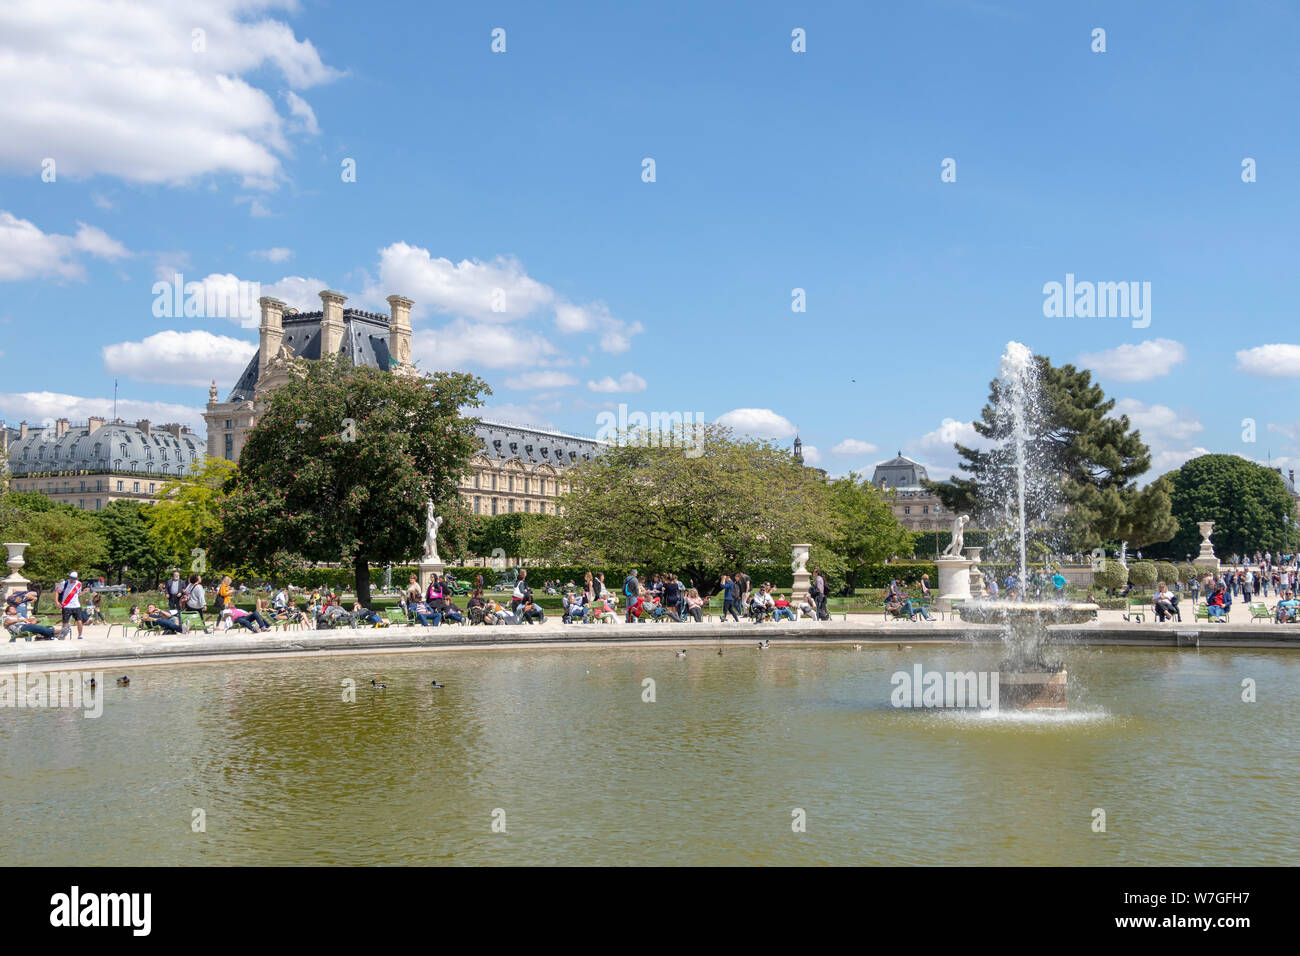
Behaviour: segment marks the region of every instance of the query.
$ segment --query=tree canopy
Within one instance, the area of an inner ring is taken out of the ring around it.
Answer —
[[[1212,542],[1219,558],[1226,558],[1232,554],[1252,554],[1256,551],[1294,551],[1300,544],[1294,502],[1280,474],[1274,470],[1236,455],[1210,454],[1192,459],[1161,479],[1169,482],[1173,514],[1178,523],[1178,531],[1168,543],[1151,550],[1155,555],[1179,560],[1198,554],[1201,540],[1197,521],[1215,521]]]
[[[803,467],[788,451],[762,441],[735,438],[728,428],[710,423],[697,437],[700,454],[694,456],[681,447],[621,442],[567,473],[570,491],[559,500],[559,516],[523,522],[523,547],[573,563],[615,564],[671,570],[706,594],[716,591],[722,574],[774,566],[789,567],[793,543],[812,543],[812,565],[843,569],[843,548],[861,556],[891,553],[909,540],[887,508],[880,508],[876,491],[865,492],[856,476],[832,487],[817,471]],[[854,521],[870,527],[849,528]]]
[[[1134,548],[1169,539],[1177,527],[1170,513],[1169,486],[1159,481],[1140,489],[1136,480],[1150,468],[1150,450],[1125,415],[1113,415],[1115,404],[1091,378],[1091,372],[1068,364],[1057,367],[1042,355],[1033,357],[1037,368],[1038,408],[1027,418],[1027,455],[1044,481],[1027,489],[1027,515],[1034,526],[1056,529],[1062,546],[1071,550],[1089,550],[1107,540],[1127,540]],[[926,485],[949,509],[974,515],[984,527],[994,528],[1008,519],[1008,500],[1014,493],[1011,421],[997,412],[1004,385],[996,378],[990,384],[989,400],[973,426],[989,447],[979,449],[956,444],[964,475],[949,482],[930,482]]]
[[[479,378],[463,373],[439,372],[432,375],[397,374],[366,367],[354,367],[338,356],[299,365],[301,373],[274,391],[245,443],[237,472],[219,509],[226,532],[218,552],[219,560],[244,562],[275,577],[308,561],[340,561],[354,568],[358,601],[369,602],[369,563],[400,562],[419,558],[425,536],[426,501],[432,499],[448,523],[468,524],[458,487],[477,444],[473,419],[461,417],[461,408],[478,406],[489,389]]]

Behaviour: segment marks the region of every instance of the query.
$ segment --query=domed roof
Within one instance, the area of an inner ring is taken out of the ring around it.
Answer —
[[[88,425],[70,427],[60,436],[53,426],[31,429],[26,437],[10,442],[9,465],[11,474],[18,475],[45,472],[87,471],[104,472],[129,472],[172,477],[195,473],[205,453],[196,434],[179,428],[180,435],[154,427],[147,433],[139,427],[119,422],[100,424],[96,421],[94,430]]]
[[[901,451],[895,458],[876,465],[871,480],[873,485],[881,488],[900,489],[920,489],[923,481],[928,480],[928,474],[924,465],[902,456]]]

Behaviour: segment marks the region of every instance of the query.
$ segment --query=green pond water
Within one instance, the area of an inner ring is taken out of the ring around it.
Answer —
[[[134,667],[105,674],[102,718],[87,719],[73,709],[0,709],[0,861],[7,865],[402,864],[1293,864],[1300,846],[1300,653],[1281,651],[1068,648],[1063,653],[1071,676],[1069,713],[980,713],[892,708],[890,676],[899,670],[997,670],[997,647],[798,647],[691,647],[683,660],[667,647],[484,650]],[[1257,702],[1241,701],[1245,678],[1255,681]],[[643,679],[654,679],[656,702],[643,702]],[[806,812],[806,833],[792,830],[795,808]],[[1106,832],[1094,832],[1094,809],[1105,810]],[[355,702],[342,699],[348,679],[357,682]],[[112,686],[119,673],[131,673],[130,688]],[[204,832],[194,832],[196,808],[204,811]]]

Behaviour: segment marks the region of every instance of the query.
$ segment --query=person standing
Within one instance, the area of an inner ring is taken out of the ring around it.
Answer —
[[[219,583],[218,592],[217,609],[218,613],[233,607],[231,583],[232,585],[232,578],[228,575],[224,575]]]
[[[814,600],[819,620],[828,620],[830,616],[827,608],[828,590],[826,579],[821,569],[815,569],[812,585]]]
[[[625,623],[633,623],[634,615],[634,606],[641,591],[636,569],[632,569],[625,579],[623,587],[626,607],[625,618]]]
[[[733,598],[735,602],[735,607],[743,611],[752,589],[751,579],[744,571],[739,571],[733,578],[734,587]]]
[[[731,577],[724,573],[722,577],[723,608],[720,620],[721,623],[726,623],[728,613],[739,624],[739,619],[736,608],[735,593],[735,583]]]
[[[181,594],[184,588],[184,583],[181,579],[181,575],[179,570],[173,570],[171,579],[166,583],[166,592],[168,599],[168,609],[179,614],[181,602]]]
[[[81,602],[82,584],[76,571],[71,571],[66,578],[57,585],[55,590],[56,598],[61,610],[62,629],[58,639],[64,639],[70,636],[70,621],[75,621],[79,640],[83,639],[83,630],[85,615]]]
[[[202,585],[201,575],[195,573],[190,577],[188,587],[184,593],[185,599],[184,603],[185,609],[197,613],[206,633],[207,627],[205,614],[207,606],[205,590]]]
[[[516,583],[512,593],[511,604],[511,612],[517,616],[519,613],[519,607],[526,602],[530,590],[526,580],[527,574],[526,569],[520,569]]]

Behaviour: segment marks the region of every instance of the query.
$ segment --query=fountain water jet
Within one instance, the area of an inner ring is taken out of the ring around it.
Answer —
[[[975,600],[962,605],[963,621],[1003,624],[1008,657],[999,665],[1003,703],[1013,708],[1034,709],[1042,708],[1061,709],[1066,707],[1066,671],[1059,661],[1044,661],[1041,647],[1049,623],[1079,623],[1092,620],[1097,608],[1096,604],[1036,603],[1023,601],[1029,578],[1027,497],[1031,492],[1045,511],[1050,477],[1030,453],[1031,419],[1039,419],[1041,398],[1037,364],[1029,347],[1012,340],[1002,355],[994,413],[998,433],[1005,434],[1003,450],[1015,481],[1013,502],[1007,502],[1006,524],[1015,523],[1019,593],[1016,600]]]

